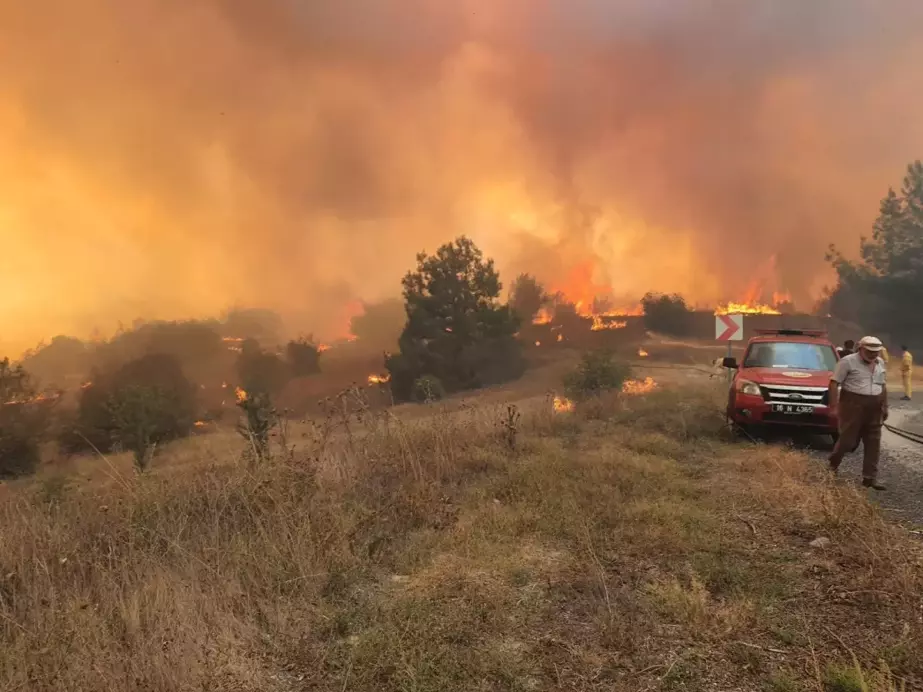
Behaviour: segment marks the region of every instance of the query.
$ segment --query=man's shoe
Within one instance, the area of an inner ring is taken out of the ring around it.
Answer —
[[[873,479],[863,479],[862,485],[867,488],[871,488],[877,491],[885,491],[886,487],[877,481]]]
[[[838,473],[838,465],[834,465],[832,462],[828,464],[828,470],[832,475],[836,476]]]

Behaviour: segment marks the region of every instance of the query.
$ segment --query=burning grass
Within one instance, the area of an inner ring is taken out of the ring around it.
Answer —
[[[438,405],[426,419],[406,423],[390,413],[355,421],[333,434],[313,435],[285,461],[249,469],[199,437],[199,461],[160,465],[147,477],[131,477],[110,466],[111,483],[74,485],[47,478],[20,484],[0,504],[0,689],[65,690],[541,690],[865,689],[830,685],[862,676],[876,692],[889,690],[887,678],[916,690],[923,674],[922,570],[920,550],[851,488],[829,482],[803,454],[776,447],[734,446],[723,435],[719,391],[704,389],[596,399],[591,416],[579,405],[555,414],[553,399],[500,407],[472,406],[451,414]],[[829,537],[829,546],[817,551],[808,545],[817,536]],[[190,443],[182,443],[172,453],[181,458]]]

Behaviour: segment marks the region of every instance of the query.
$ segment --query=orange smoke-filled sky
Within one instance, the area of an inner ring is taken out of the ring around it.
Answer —
[[[110,332],[119,320],[210,316],[232,305],[272,307],[319,334],[340,330],[347,306],[394,295],[415,254],[466,232],[495,258],[508,283],[515,271],[531,271],[551,285],[590,266],[592,282],[631,302],[648,290],[683,292],[692,302],[711,303],[741,295],[753,277],[774,268],[766,290],[786,290],[804,304],[831,278],[822,256],[829,241],[852,250],[875,216],[878,201],[923,148],[923,3],[914,0],[385,0],[0,0],[0,347],[22,347],[59,332],[85,336],[94,326]]]

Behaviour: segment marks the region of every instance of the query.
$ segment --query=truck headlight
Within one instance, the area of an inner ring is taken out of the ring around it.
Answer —
[[[737,391],[742,394],[756,396],[761,396],[761,392],[759,386],[754,382],[746,380],[739,380],[737,384]]]

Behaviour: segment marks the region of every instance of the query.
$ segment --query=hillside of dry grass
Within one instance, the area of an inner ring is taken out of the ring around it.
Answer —
[[[726,439],[718,409],[722,391],[702,387],[597,402],[558,416],[544,400],[518,406],[470,405],[406,422],[387,413],[355,420],[335,435],[303,434],[294,453],[255,470],[208,446],[208,437],[173,448],[150,476],[138,478],[100,460],[104,481],[76,482],[53,476],[16,486],[0,502],[0,690],[329,690],[433,692],[447,690],[917,690],[923,681],[923,562],[919,548],[901,529],[888,524],[855,488],[830,482],[806,455],[779,447],[744,445]],[[809,545],[820,536],[830,540],[823,548]]]

